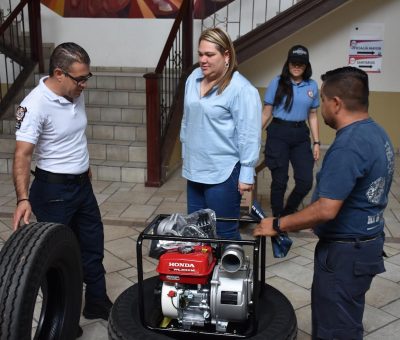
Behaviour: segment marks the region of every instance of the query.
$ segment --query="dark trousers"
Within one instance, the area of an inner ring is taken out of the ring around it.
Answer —
[[[373,240],[350,243],[319,241],[316,247],[314,263],[314,275],[312,287],[312,339],[329,339],[350,340],[363,338],[363,326],[362,322],[365,303],[365,294],[369,289],[374,276],[385,271],[382,254],[383,250],[384,238],[381,236]]]
[[[106,294],[105,271],[102,262],[104,255],[104,241],[103,226],[97,201],[94,195],[91,183],[88,178],[80,183],[72,183],[54,184],[45,182],[35,178],[30,189],[30,200],[34,214],[39,222],[48,222],[59,223],[70,226],[76,234],[80,244],[84,278],[86,285],[86,297],[93,298],[104,298]]]
[[[305,123],[300,126],[290,126],[278,124],[272,122],[267,129],[267,137],[265,151],[265,161],[268,168],[270,169],[272,178],[270,199],[272,212],[274,216],[285,215],[295,212],[303,199],[311,189],[313,181],[313,171],[314,161],[311,149],[309,133],[309,129]],[[295,186],[293,190],[290,194],[285,205],[284,198],[288,182],[289,162],[292,165],[294,174]]]
[[[238,219],[240,215],[240,208],[241,196],[238,190],[238,182],[240,170],[240,165],[238,162],[235,166],[229,178],[224,182],[217,184],[206,184],[189,181],[187,183],[187,205],[189,214],[201,209],[209,208],[215,211],[217,217],[228,217]],[[233,239],[241,239],[238,221],[232,222],[217,222],[217,234],[220,238]]]

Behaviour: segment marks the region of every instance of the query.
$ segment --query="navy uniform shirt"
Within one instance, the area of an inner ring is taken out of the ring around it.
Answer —
[[[388,196],[394,171],[394,151],[390,139],[384,130],[370,118],[355,122],[337,131],[336,139],[325,155],[322,167],[317,176],[317,183],[313,197],[314,201],[321,197],[344,201],[343,205],[338,214],[334,219],[316,227],[314,231],[320,237],[328,238],[332,237],[359,237],[375,235],[383,231],[384,225],[383,214],[388,202]]]

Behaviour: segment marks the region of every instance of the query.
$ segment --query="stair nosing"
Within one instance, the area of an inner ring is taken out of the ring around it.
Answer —
[[[134,123],[128,122],[110,121],[92,120],[88,119],[88,125],[94,125],[92,126],[100,125],[116,127],[116,126],[129,127],[142,127],[147,125],[144,123]]]
[[[101,144],[110,145],[132,146],[136,146],[140,147],[143,146],[147,146],[146,141],[127,140],[115,139],[101,139],[89,137],[87,137],[87,143],[90,144]],[[0,139],[15,140],[15,134],[0,134]]]
[[[90,103],[92,104],[86,103],[85,105],[86,109],[88,107],[95,107],[118,108],[126,108],[141,109],[145,109],[146,107],[146,105],[124,105],[118,104],[120,105],[110,104],[98,104]]]
[[[87,138],[88,145],[89,144],[102,144],[107,145],[126,146],[139,146],[137,147],[147,146],[145,141],[135,141],[129,140],[109,139],[103,139],[91,138]],[[115,143],[110,143],[110,142],[114,142]]]

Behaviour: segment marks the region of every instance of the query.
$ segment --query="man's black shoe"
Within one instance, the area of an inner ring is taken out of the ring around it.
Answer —
[[[83,316],[87,319],[102,319],[107,321],[109,316],[110,311],[113,304],[112,303],[110,299],[109,299],[107,295],[106,297],[102,299],[98,299],[86,298],[84,310],[83,308]]]
[[[83,334],[83,330],[81,326],[78,326],[78,329],[76,338],[80,338]]]

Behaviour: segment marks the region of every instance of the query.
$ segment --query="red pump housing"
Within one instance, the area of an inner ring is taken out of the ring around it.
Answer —
[[[158,265],[156,270],[159,274],[159,278],[163,281],[191,284],[207,284],[209,281],[209,277],[212,273],[216,262],[212,247],[208,246],[185,246],[174,251],[170,251],[160,256]]]

